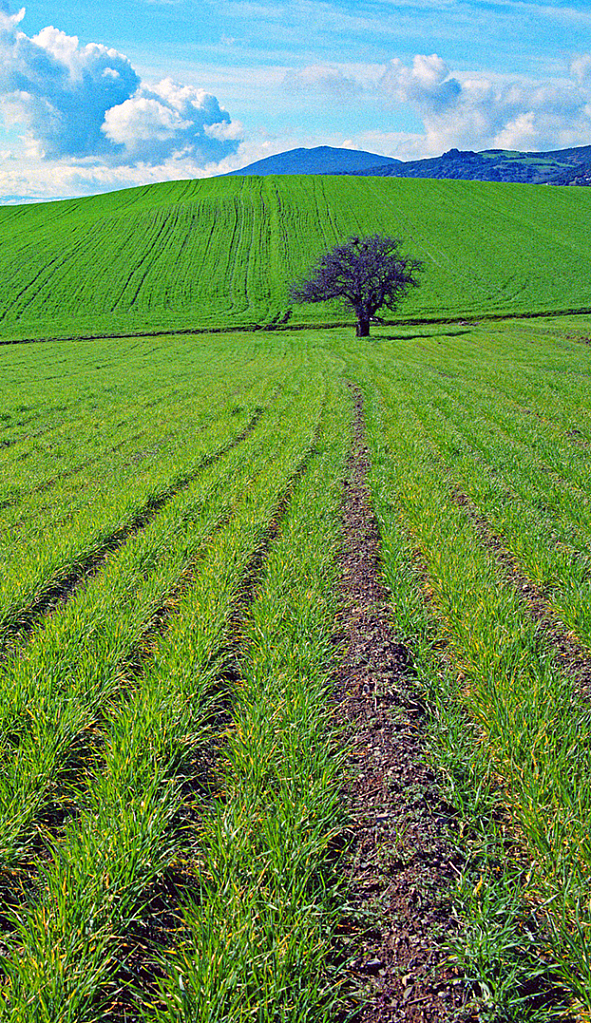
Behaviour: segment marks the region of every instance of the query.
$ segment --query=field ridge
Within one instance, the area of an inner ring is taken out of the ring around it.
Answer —
[[[71,554],[72,564],[52,573],[51,578],[41,584],[38,580],[34,592],[26,602],[21,601],[19,607],[9,606],[0,610],[0,643],[3,643],[17,632],[21,638],[31,631],[40,618],[57,604],[64,605],[76,591],[96,574],[104,564],[108,556],[119,552],[131,538],[135,536],[150,523],[167,502],[187,488],[203,470],[212,465],[248,437],[255,428],[265,409],[258,407],[252,413],[245,427],[235,436],[216,449],[203,455],[188,471],[182,472],[175,481],[156,492],[151,493],[141,507],[133,511],[128,520],[106,535],[88,551]]]
[[[475,525],[483,546],[490,550],[499,563],[508,582],[514,586],[523,604],[551,649],[555,652],[561,667],[577,684],[579,695],[589,699],[591,695],[591,652],[581,644],[573,633],[566,629],[542,590],[523,571],[518,561],[491,527],[485,515],[481,514],[468,496],[454,485],[451,490],[452,498]]]

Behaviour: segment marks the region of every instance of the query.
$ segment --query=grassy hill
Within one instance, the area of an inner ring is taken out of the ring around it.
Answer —
[[[90,198],[0,209],[0,336],[7,338],[266,324],[282,317],[288,309],[288,285],[328,246],[352,233],[383,231],[402,237],[409,252],[425,260],[423,282],[399,310],[407,319],[591,309],[591,190],[472,182],[372,178],[300,176],[296,177],[238,177],[159,184]],[[292,322],[329,322],[343,319],[343,310],[334,306],[295,307]]]

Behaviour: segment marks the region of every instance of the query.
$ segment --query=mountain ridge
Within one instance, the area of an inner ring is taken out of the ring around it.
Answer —
[[[236,176],[282,174],[312,174],[402,177],[523,183],[532,184],[591,185],[591,145],[536,153],[494,149],[479,152],[463,151],[453,148],[440,156],[413,161],[403,161],[360,150],[342,149],[325,146],[294,149],[257,161],[225,176]]]

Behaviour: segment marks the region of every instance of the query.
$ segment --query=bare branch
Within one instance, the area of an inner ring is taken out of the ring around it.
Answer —
[[[368,237],[352,237],[323,254],[312,269],[309,276],[298,283],[293,284],[290,291],[292,301],[298,303],[317,302],[338,299],[354,309],[358,320],[357,331],[358,336],[368,336],[371,319],[379,308],[394,309],[410,288],[418,285],[417,275],[423,267],[419,260],[400,254],[400,240],[387,236],[376,234]]]

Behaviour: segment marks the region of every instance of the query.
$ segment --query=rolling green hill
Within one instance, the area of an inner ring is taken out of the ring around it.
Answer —
[[[3,338],[130,332],[267,324],[282,318],[288,309],[288,286],[327,246],[353,233],[387,232],[403,238],[408,251],[425,261],[424,281],[399,310],[403,318],[429,318],[591,309],[591,190],[473,182],[344,177],[237,177],[160,184],[83,199],[0,209],[0,334]],[[345,316],[336,306],[294,307],[292,322],[333,322]]]

